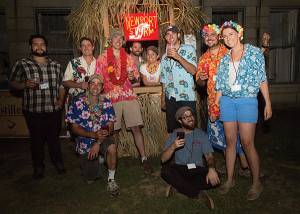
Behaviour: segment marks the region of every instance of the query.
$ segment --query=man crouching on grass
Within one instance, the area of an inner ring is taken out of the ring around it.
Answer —
[[[119,188],[114,179],[116,169],[117,157],[116,145],[112,135],[114,128],[114,123],[116,119],[115,113],[111,102],[102,95],[103,85],[103,77],[98,74],[94,74],[88,78],[88,89],[86,93],[80,97],[74,100],[68,112],[66,121],[72,124],[72,129],[73,133],[79,136],[76,150],[79,154],[80,160],[80,165],[82,170],[82,174],[87,184],[91,184],[101,177],[100,163],[98,157],[99,154],[103,155],[108,167],[108,175],[107,192],[112,196],[117,196],[119,193]]]
[[[195,127],[194,111],[189,107],[182,107],[177,110],[175,117],[176,121],[178,121],[182,128],[181,129],[177,129],[171,134],[161,155],[162,164],[168,162],[175,152],[175,164],[167,164],[162,167],[161,177],[171,185],[167,188],[166,197],[169,197],[175,193],[179,192],[191,198],[195,198],[201,203],[211,209],[214,209],[214,205],[213,201],[204,190],[211,188],[219,184],[220,181],[215,169],[215,165],[212,153],[213,151],[207,135],[202,131],[196,128]],[[208,166],[206,168],[202,162],[202,156],[204,155]]]

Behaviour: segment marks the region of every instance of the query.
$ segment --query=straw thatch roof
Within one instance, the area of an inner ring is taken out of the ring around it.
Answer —
[[[180,29],[183,34],[191,34],[198,35],[206,19],[205,15],[201,12],[200,8],[197,8],[191,5],[188,0],[85,0],[79,8],[68,17],[67,22],[68,20],[69,33],[75,43],[77,45],[81,37],[86,36],[92,39],[97,43],[102,42],[102,44],[106,43],[109,34],[108,25],[111,27],[119,27],[124,29],[124,14],[131,13],[158,13],[158,21],[160,36],[159,44],[161,45],[164,40],[162,37],[164,34],[164,30],[170,23],[170,12],[173,13],[174,20],[173,25],[176,25]]]

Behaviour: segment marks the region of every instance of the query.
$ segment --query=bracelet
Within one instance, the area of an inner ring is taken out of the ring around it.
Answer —
[[[211,104],[209,107],[209,112],[208,113],[209,115],[214,114],[217,119],[220,118],[219,104],[213,103],[215,104]]]
[[[100,141],[96,141],[96,144],[101,145],[101,142]]]

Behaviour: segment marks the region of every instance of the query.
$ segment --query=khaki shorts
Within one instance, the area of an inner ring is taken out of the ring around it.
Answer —
[[[118,130],[121,129],[122,125],[122,116],[124,116],[124,120],[126,125],[126,129],[128,129],[135,126],[143,126],[143,122],[140,107],[138,101],[139,100],[134,100],[130,101],[122,101],[114,103],[113,104],[114,109],[116,116],[117,121],[114,124],[114,130]]]

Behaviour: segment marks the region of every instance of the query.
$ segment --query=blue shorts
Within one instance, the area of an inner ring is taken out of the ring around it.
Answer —
[[[224,122],[230,122],[235,121],[247,123],[257,123],[258,117],[258,102],[256,97],[251,97],[233,98],[225,96],[220,97],[220,120]]]

